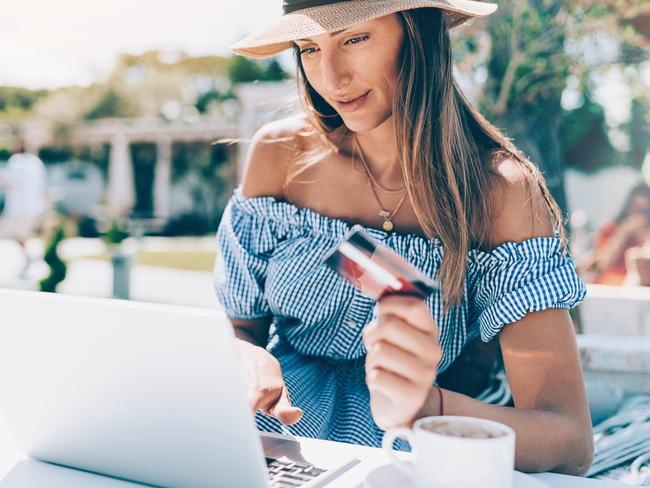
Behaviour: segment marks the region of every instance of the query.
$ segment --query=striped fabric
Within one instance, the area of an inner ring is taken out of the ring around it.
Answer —
[[[258,427],[263,430],[380,447],[383,432],[372,420],[364,370],[365,351],[361,331],[372,318],[374,304],[321,262],[321,257],[347,234],[352,226],[347,222],[268,197],[244,198],[239,187],[230,199],[217,233],[218,253],[214,271],[214,288],[228,316],[234,319],[274,318],[267,349],[279,360],[292,402],[303,409],[304,417],[295,425],[283,426],[276,419],[257,413]],[[466,343],[479,335],[485,341],[491,340],[503,326],[521,319],[527,312],[551,308],[571,308],[585,297],[585,288],[575,271],[574,261],[564,252],[559,237],[540,237],[517,243],[507,243],[490,252],[471,250],[468,256],[465,299],[444,314],[439,292],[429,296],[427,303],[440,330],[440,343],[444,355],[437,370],[443,371],[452,363]],[[411,234],[388,233],[374,228],[366,228],[367,232],[405,258],[430,277],[435,277],[441,263],[443,251],[440,242]],[[408,444],[398,441],[397,448],[406,449]]]

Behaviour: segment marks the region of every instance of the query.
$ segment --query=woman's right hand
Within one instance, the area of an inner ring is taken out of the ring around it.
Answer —
[[[296,423],[301,419],[303,412],[300,408],[292,406],[282,373],[280,364],[276,358],[263,348],[250,343],[241,339],[236,339],[238,355],[246,384],[249,403],[254,413],[258,411],[274,417],[284,424],[290,425]]]

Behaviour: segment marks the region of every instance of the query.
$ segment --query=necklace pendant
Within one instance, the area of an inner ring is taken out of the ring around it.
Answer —
[[[394,227],[393,223],[389,220],[385,220],[382,226],[385,231],[388,232],[392,231],[394,228]]]
[[[388,221],[390,217],[390,212],[387,211],[382,209],[378,213],[381,217]]]

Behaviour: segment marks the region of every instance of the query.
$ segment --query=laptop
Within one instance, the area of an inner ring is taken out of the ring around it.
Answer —
[[[258,433],[237,364],[232,326],[223,311],[12,290],[0,290],[0,408],[20,448],[33,459],[148,485],[187,488],[241,487],[260,488],[272,486],[311,488],[324,485],[359,461],[355,456],[335,443],[325,443],[310,455],[293,436]]]

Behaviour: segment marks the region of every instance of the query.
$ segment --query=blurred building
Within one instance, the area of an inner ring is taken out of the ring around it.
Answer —
[[[62,165],[51,165],[49,169],[50,183],[55,189],[56,199],[74,214],[84,213],[99,218],[129,216],[148,220],[160,228],[170,219],[187,212],[197,198],[190,182],[172,182],[172,154],[179,145],[185,144],[191,147],[219,148],[226,167],[222,172],[226,177],[225,187],[217,191],[230,192],[241,180],[249,140],[257,129],[266,122],[296,110],[295,81],[269,83],[242,83],[236,90],[238,109],[234,116],[195,117],[191,120],[166,120],[162,118],[106,119],[75,124],[65,134],[57,133],[56,129],[36,120],[27,121],[22,128],[28,150],[37,154],[47,147],[66,146],[76,153],[86,147],[106,146],[108,151],[107,164],[104,174],[91,164],[80,161],[69,161]],[[133,148],[139,145],[146,145],[152,148],[153,154],[146,182],[138,182],[134,176]],[[188,158],[191,164],[192,154]]]

